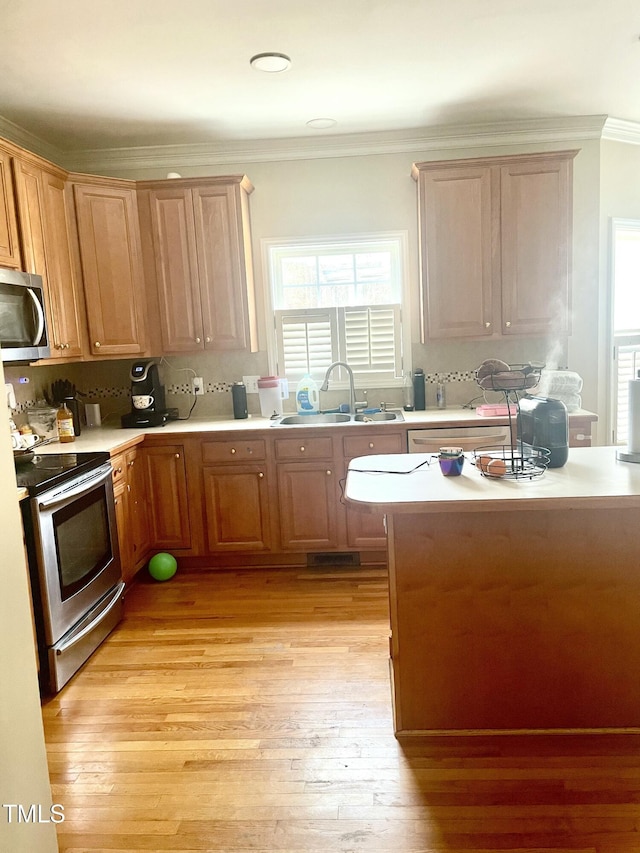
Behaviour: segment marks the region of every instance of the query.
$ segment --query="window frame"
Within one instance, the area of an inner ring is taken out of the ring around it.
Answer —
[[[384,241],[394,241],[398,244],[399,282],[399,362],[396,366],[396,376],[380,379],[354,369],[354,378],[359,388],[401,388],[403,383],[403,374],[411,371],[411,344],[410,297],[408,267],[408,230],[354,233],[335,235],[305,236],[282,238],[265,238],[261,240],[268,363],[270,373],[285,376],[283,366],[279,364],[276,329],[278,323],[273,295],[272,251],[280,248],[315,247],[321,246],[341,248],[356,247],[360,244],[375,244]],[[339,372],[332,383],[334,389],[348,388],[348,379],[343,370]],[[364,306],[340,306],[327,309],[300,309],[300,313],[326,310],[338,313],[345,307],[368,307]],[[337,334],[341,346],[344,342],[344,329],[338,326]],[[318,381],[324,378],[324,370],[322,375],[316,372],[311,375]]]
[[[625,330],[625,332],[616,334],[615,326],[616,306],[616,235],[618,231],[637,231],[640,235],[640,219],[617,218],[612,217],[610,221],[610,248],[609,281],[610,307],[609,331],[611,343],[609,372],[610,380],[610,408],[609,419],[611,430],[612,443],[618,445],[627,443],[628,436],[624,434],[620,436],[618,428],[620,423],[619,408],[622,403],[620,385],[619,369],[621,350],[625,356],[632,355],[633,351],[638,352],[638,363],[640,367],[640,322],[637,331]]]

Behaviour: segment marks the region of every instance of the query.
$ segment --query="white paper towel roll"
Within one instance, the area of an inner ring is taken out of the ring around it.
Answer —
[[[640,379],[628,381],[628,444],[629,452],[634,453],[640,453]]]

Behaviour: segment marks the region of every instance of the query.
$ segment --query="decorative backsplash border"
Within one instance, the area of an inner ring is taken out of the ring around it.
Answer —
[[[130,396],[130,385],[118,387],[90,387],[82,390],[82,395],[81,399],[85,402],[99,402],[128,400]],[[475,371],[455,371],[453,372],[438,372],[425,374],[426,384],[475,382]],[[205,382],[204,388],[205,394],[229,393],[232,387],[231,383],[220,381]],[[190,381],[165,385],[165,390],[167,394],[192,396]],[[17,402],[14,413],[21,414],[42,402],[42,400],[30,399]]]

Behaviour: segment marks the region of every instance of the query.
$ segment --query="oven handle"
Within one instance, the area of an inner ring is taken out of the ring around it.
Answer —
[[[111,468],[107,466],[106,470],[100,472],[96,475],[88,476],[80,482],[77,486],[56,492],[51,499],[39,501],[38,506],[40,510],[48,509],[58,504],[66,502],[71,498],[79,497],[89,492],[102,482],[111,481]]]
[[[33,288],[27,288],[27,292],[28,292],[33,301],[36,312],[38,325],[34,338],[33,343],[34,346],[38,345],[42,337],[44,329],[44,323],[45,321],[43,308],[38,299]]]
[[[93,630],[111,611],[117,605],[123,594],[124,584],[120,583],[116,588],[111,599],[106,608],[101,610],[94,620],[77,634],[72,637],[66,642],[56,646],[56,654],[61,655],[79,642]]]
[[[488,444],[495,440],[508,440],[508,433],[499,433],[497,434],[486,434],[475,436],[461,436],[446,439],[451,444],[455,445],[457,441],[466,441],[473,440],[482,442]],[[410,440],[413,444],[422,445],[434,445],[438,443],[438,437],[421,438],[412,436]],[[440,445],[445,439],[439,439]]]

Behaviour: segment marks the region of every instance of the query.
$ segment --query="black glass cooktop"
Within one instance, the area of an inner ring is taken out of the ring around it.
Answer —
[[[109,460],[109,454],[105,452],[93,452],[89,453],[68,453],[35,455],[31,461],[23,461],[16,464],[17,483],[19,487],[26,488],[32,497],[38,495],[51,488],[98,467]]]

